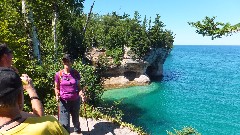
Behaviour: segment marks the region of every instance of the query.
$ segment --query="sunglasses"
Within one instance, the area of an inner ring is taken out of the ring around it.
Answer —
[[[63,59],[63,61],[62,59],[63,63],[70,63],[71,61],[67,59]]]
[[[63,60],[64,64],[65,63],[71,62],[68,60]]]

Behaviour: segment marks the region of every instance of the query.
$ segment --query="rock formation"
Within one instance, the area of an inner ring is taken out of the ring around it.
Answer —
[[[161,79],[163,75],[162,76],[163,70],[163,64],[166,58],[170,51],[170,50],[165,49],[161,48],[157,48],[151,49],[149,53],[142,59],[144,60],[134,59],[130,54],[130,49],[126,47],[125,48],[125,53],[121,62],[121,65],[117,66],[111,65],[108,69],[104,74],[104,86],[106,89],[117,88],[140,85],[145,85],[149,84],[152,80]],[[95,63],[99,60],[99,56],[105,56],[105,52],[104,50],[100,50],[96,48],[92,48],[86,55],[86,57],[94,63]],[[108,57],[107,59],[111,64],[113,60],[111,57]]]

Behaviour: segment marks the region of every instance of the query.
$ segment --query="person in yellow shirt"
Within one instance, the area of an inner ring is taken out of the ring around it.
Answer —
[[[33,88],[31,89],[35,89],[29,84],[31,83],[29,77],[26,75],[22,76],[22,78],[14,71],[10,68],[2,67],[0,67],[0,135],[14,135],[18,134],[31,135],[69,135],[65,128],[62,127],[57,120],[57,119],[52,116],[46,116],[36,117],[36,115],[22,111],[24,102],[23,88],[28,89]],[[35,96],[30,94],[31,101],[32,100],[39,100],[38,96],[36,94]],[[23,79],[23,82],[27,82],[27,84],[23,86],[22,81]]]

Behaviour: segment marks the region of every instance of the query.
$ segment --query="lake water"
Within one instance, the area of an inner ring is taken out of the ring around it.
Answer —
[[[111,90],[104,93],[103,98],[108,101],[117,100],[123,100],[120,108],[124,111],[125,115],[123,120],[138,126],[140,126],[152,135],[165,135],[167,134],[166,130],[173,131],[173,128],[177,129],[181,129],[185,126],[192,126],[204,135],[240,135],[240,46],[174,46],[174,48],[164,63],[164,77],[162,81],[152,83],[148,86],[142,86]]]

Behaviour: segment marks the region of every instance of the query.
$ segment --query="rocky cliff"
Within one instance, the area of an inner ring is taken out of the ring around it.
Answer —
[[[162,78],[163,68],[163,64],[170,50],[164,49],[163,48],[151,49],[149,53],[142,59],[144,60],[135,59],[130,55],[129,54],[130,49],[129,48],[125,48],[125,53],[122,61],[120,66],[113,66],[109,67],[107,71],[104,74],[104,87],[107,89],[114,88],[118,88],[132,86],[141,85],[145,85],[149,84],[152,80],[160,79]],[[105,56],[105,51],[97,49],[98,48],[92,48],[86,56],[89,60],[96,63],[98,60],[99,56]],[[111,64],[112,60],[109,56],[108,56],[108,60]]]

